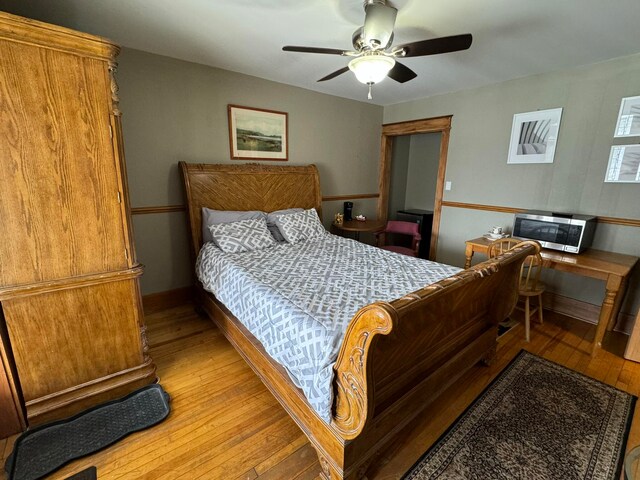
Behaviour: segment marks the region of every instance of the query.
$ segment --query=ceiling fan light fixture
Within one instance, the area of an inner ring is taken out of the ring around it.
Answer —
[[[392,58],[384,55],[374,54],[365,55],[352,59],[348,65],[350,70],[353,71],[358,81],[364,84],[369,85],[375,84],[380,82],[386,78],[387,74],[395,66],[395,60]]]

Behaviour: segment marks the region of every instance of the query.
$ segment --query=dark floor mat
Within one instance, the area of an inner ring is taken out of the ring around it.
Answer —
[[[73,460],[96,452],[118,441],[131,433],[148,428],[164,420],[170,412],[169,396],[158,383],[141,388],[121,399],[113,401],[94,407],[71,418],[44,425],[25,432],[16,440],[12,454],[8,457],[5,467],[9,480],[33,480],[38,479],[54,471]]]

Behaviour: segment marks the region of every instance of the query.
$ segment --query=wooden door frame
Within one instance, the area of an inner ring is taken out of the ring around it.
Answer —
[[[426,133],[441,133],[440,153],[434,205],[434,213],[430,243],[429,259],[434,261],[436,256],[441,214],[443,193],[452,115],[444,116],[387,124],[382,124],[379,188],[379,194],[377,209],[377,218],[387,222],[388,214],[388,206],[390,183],[391,162],[393,147],[393,138],[397,136]]]

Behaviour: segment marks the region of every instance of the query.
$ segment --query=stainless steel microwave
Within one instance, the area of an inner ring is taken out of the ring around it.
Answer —
[[[515,215],[512,233],[513,237],[538,241],[542,247],[572,253],[579,253],[591,246],[596,226],[596,217],[583,215],[558,213],[532,210]]]

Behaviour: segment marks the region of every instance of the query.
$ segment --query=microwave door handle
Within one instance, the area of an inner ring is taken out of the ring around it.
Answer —
[[[565,245],[557,243],[551,242],[542,241],[538,241],[544,249],[545,248],[556,250],[564,251]]]
[[[518,217],[525,218],[531,220],[535,220],[547,223],[566,224],[571,224],[572,220],[571,218],[555,217],[541,215],[529,214],[522,214]]]

